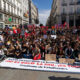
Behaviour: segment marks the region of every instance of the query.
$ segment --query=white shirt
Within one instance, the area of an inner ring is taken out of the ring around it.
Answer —
[[[0,53],[0,55],[4,55],[4,52],[1,48]]]
[[[3,43],[4,41],[4,39],[2,35],[0,35],[0,38]]]

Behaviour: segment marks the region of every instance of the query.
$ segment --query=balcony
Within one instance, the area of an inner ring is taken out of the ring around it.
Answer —
[[[77,1],[77,5],[80,5],[80,1]]]
[[[69,15],[80,15],[80,11],[76,11],[76,12],[71,13],[73,12],[70,12]]]
[[[4,10],[4,8],[3,10],[1,6],[0,11],[0,12],[5,13]]]
[[[69,6],[70,5],[75,5],[77,3],[75,2],[70,2]]]
[[[64,16],[68,14],[66,12],[62,12],[62,13],[60,14]]]
[[[75,15],[75,13],[73,12],[69,12],[69,15]]]
[[[62,6],[67,6],[67,5],[66,1],[65,4],[63,1]]]
[[[80,16],[78,15],[80,15],[80,11],[79,11],[75,13],[77,14],[76,15]]]
[[[0,5],[0,11],[2,9]]]

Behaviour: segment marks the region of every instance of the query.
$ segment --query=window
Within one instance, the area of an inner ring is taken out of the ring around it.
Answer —
[[[3,10],[4,8],[4,2],[5,1],[1,0],[1,6]]]
[[[10,5],[8,5],[8,9],[10,13]]]
[[[0,23],[0,28],[3,28],[3,23]]]
[[[15,0],[15,4],[17,7],[17,1]]]
[[[8,4],[6,2],[6,11],[8,11]]]
[[[11,4],[10,6],[10,13],[11,11]]]
[[[77,3],[80,4],[80,0],[77,0]]]
[[[64,7],[63,9],[63,13],[65,13],[66,12]]]
[[[20,9],[19,11],[19,17],[20,15]]]
[[[77,8],[77,13],[80,13],[80,7]]]
[[[73,1],[75,0],[70,0],[71,3],[75,2]]]
[[[73,13],[74,12],[74,8],[72,7],[70,7],[70,13]]]
[[[80,0],[77,0],[77,2],[80,2]]]
[[[67,6],[66,0],[63,0],[61,4],[63,5],[61,6]]]
[[[15,10],[15,14],[17,15],[17,7]]]
[[[0,14],[0,20],[3,20],[3,16],[4,15]]]
[[[63,0],[63,3],[66,3],[66,0]]]
[[[15,8],[13,6],[13,10],[12,8],[13,11],[13,15],[15,12]]]
[[[14,0],[10,0],[12,1],[13,4],[14,2]]]

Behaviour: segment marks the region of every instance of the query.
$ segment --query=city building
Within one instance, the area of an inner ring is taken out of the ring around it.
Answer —
[[[34,4],[33,3],[32,1],[31,6],[31,14],[32,24],[35,24],[37,19],[38,19],[38,10]]]
[[[64,24],[66,22],[68,24],[70,25],[68,26],[80,26],[80,0],[53,0],[51,14],[50,15],[50,19],[49,20],[51,20],[51,26],[57,24]],[[50,21],[48,21],[48,22],[49,22]]]
[[[16,26],[20,24],[24,24],[29,23],[29,12],[28,14],[29,11],[28,0],[0,0],[0,28],[4,28],[6,26],[11,27]]]
[[[22,13],[21,4],[20,0],[0,0],[0,28],[4,28],[5,26],[9,26],[9,27],[20,24],[22,20]]]
[[[33,23],[34,25],[37,18],[38,20],[38,10],[34,4],[33,4],[32,0],[0,0],[0,28],[3,28],[7,26],[9,27],[18,26],[20,24],[29,24],[31,20],[32,25]]]
[[[23,13],[22,20],[24,20],[22,21],[22,24],[26,24],[26,23],[29,24],[29,0],[22,0],[22,6],[21,7],[22,7],[22,13]],[[23,6],[23,7],[22,6]]]
[[[46,26],[51,27],[53,26],[54,19],[53,16],[53,9],[51,9],[50,15],[47,20],[46,25]]]
[[[38,9],[34,4],[32,1],[33,0],[29,0],[29,23],[31,24],[35,24],[39,22],[39,20]]]

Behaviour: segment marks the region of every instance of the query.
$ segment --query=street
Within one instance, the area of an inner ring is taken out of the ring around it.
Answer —
[[[0,80],[80,80],[80,74],[71,74],[61,73],[47,72],[31,71],[27,70],[23,70],[11,69],[6,69],[0,68]]]

